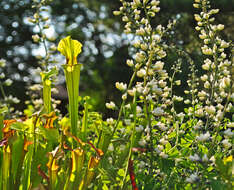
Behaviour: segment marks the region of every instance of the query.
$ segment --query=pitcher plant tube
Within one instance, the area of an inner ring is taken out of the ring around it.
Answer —
[[[77,123],[78,121],[78,108],[79,86],[80,74],[81,64],[78,64],[77,60],[77,56],[79,55],[81,51],[82,45],[79,41],[75,40],[74,40],[69,36],[60,41],[57,48],[60,53],[66,57],[66,63],[63,67],[65,75],[67,90],[68,90],[69,106],[69,112],[71,123],[71,133],[75,136],[79,136]]]

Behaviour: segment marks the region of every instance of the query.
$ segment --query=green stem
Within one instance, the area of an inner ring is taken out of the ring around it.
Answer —
[[[136,93],[135,93],[133,101],[133,110],[134,120],[134,124],[132,128],[132,132],[131,137],[130,146],[127,162],[127,164],[125,168],[125,173],[122,183],[121,190],[123,190],[125,181],[128,173],[129,160],[131,159],[132,154],[132,150],[134,142],[135,136],[136,120],[137,116],[136,118]]]
[[[44,106],[46,110],[47,113],[50,113],[51,111],[51,85],[46,84],[45,80],[44,82],[43,80],[43,100]],[[49,80],[48,78],[47,80]]]
[[[118,118],[115,124],[114,129],[112,133],[111,137],[113,137],[118,127],[118,125],[120,121],[120,119],[122,115],[123,110],[126,100],[123,100],[122,102],[118,116]],[[132,86],[132,84],[135,78],[137,70],[136,72],[135,70],[130,80],[127,90],[129,90]]]
[[[10,181],[9,183],[10,175],[10,165],[11,155],[11,151],[9,145],[6,146],[8,147],[4,147],[3,156],[3,163],[4,163],[2,167],[2,189],[5,190],[9,189]]]
[[[87,100],[84,104],[84,112],[82,124],[81,133],[82,138],[81,139],[85,142],[86,142],[87,134],[88,117],[88,104]]]
[[[3,96],[3,99],[5,99],[6,95],[2,84],[0,81],[0,89]]]

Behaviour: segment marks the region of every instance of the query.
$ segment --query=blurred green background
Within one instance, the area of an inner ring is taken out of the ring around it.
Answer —
[[[83,69],[81,74],[80,91],[82,96],[88,95],[91,96],[94,109],[104,114],[104,116],[108,115],[105,106],[105,102],[112,100],[118,103],[121,99],[120,93],[115,88],[115,81],[128,82],[132,70],[126,66],[125,62],[133,53],[129,43],[131,38],[122,34],[123,30],[123,24],[120,17],[113,16],[112,12],[122,6],[118,0],[53,0],[48,7],[51,20],[51,29],[47,31],[51,38],[56,38],[55,43],[56,45],[62,37],[69,35],[83,43],[83,52],[79,57],[79,62],[83,64]],[[43,53],[39,45],[32,41],[32,36],[39,31],[32,25],[27,22],[27,18],[33,16],[35,9],[32,9],[32,0],[0,0],[0,58],[7,59],[7,65],[5,69],[0,71],[5,73],[8,77],[14,80],[14,84],[6,90],[7,95],[12,94],[20,99],[20,103],[16,105],[16,109],[23,110],[25,107],[24,101],[30,98],[26,93],[26,87],[41,81],[34,73],[34,69],[39,66],[36,57],[37,54]],[[198,35],[194,28],[196,24],[193,17],[195,11],[192,5],[194,0],[161,0],[160,6],[161,10],[152,21],[155,26],[159,24],[166,26],[169,19],[177,19],[178,23],[175,30],[167,40],[167,44],[174,44],[178,46],[183,46],[190,55],[195,61],[197,65],[201,65],[201,58]],[[234,35],[234,0],[211,0],[212,7],[220,9],[220,13],[216,16],[216,22],[221,23],[225,25],[225,29],[222,37],[233,41]],[[57,85],[61,91],[57,98],[61,99],[63,104],[61,106],[62,112],[66,114],[66,109],[64,105],[67,103],[67,97],[63,93],[65,86],[63,78],[60,79]],[[184,59],[182,65],[183,74],[178,78],[182,79],[182,88],[177,89],[178,93],[182,93],[186,80],[185,76],[188,72],[188,63]],[[168,69],[178,59],[178,55],[169,52],[168,57],[164,60]]]

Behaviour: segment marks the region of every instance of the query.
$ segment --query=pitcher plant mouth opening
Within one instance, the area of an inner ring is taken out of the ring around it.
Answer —
[[[67,37],[61,40],[58,45],[58,51],[60,51],[60,53],[66,57],[66,64],[71,67],[79,63],[77,61],[77,57],[81,52],[82,45],[79,41],[75,40],[72,39],[71,36],[67,36]]]

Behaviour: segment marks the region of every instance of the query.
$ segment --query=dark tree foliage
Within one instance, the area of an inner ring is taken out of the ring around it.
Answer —
[[[130,52],[128,39],[124,38],[122,34],[123,28],[120,17],[114,17],[112,12],[118,9],[120,5],[119,1],[101,0],[53,0],[50,5],[52,24],[57,35],[56,43],[63,37],[69,35],[83,43],[83,52],[78,61],[84,65],[81,76],[81,95],[91,95],[95,109],[103,111],[105,103],[109,99],[114,99],[118,101],[121,99],[114,87],[115,81],[127,82],[129,79],[129,70],[125,63],[126,59],[130,57]],[[0,0],[0,58],[7,59],[7,66],[4,72],[15,81],[14,86],[6,90],[8,94],[12,93],[20,99],[25,101],[25,83],[31,84],[35,82],[30,71],[34,68],[38,67],[38,62],[32,51],[39,46],[32,42],[33,29],[32,25],[27,24],[27,17],[31,16],[35,13],[30,0]],[[199,53],[199,49],[196,49],[199,40],[194,29],[195,23],[193,16],[194,12],[192,5],[193,0],[161,0],[161,12],[151,21],[156,25],[161,24],[165,26],[170,19],[176,18],[178,22],[175,32],[169,34],[170,43],[179,46],[183,45],[191,56],[199,63],[201,61],[196,58]],[[233,10],[234,4],[234,0],[216,0],[211,2],[213,6],[220,9],[219,17],[217,17],[218,22],[225,24],[224,38],[228,38],[233,40],[234,24]],[[167,58],[169,68],[177,59],[179,55],[171,54]],[[20,109],[23,109],[23,101],[21,101]],[[184,61],[185,66],[187,61]]]

